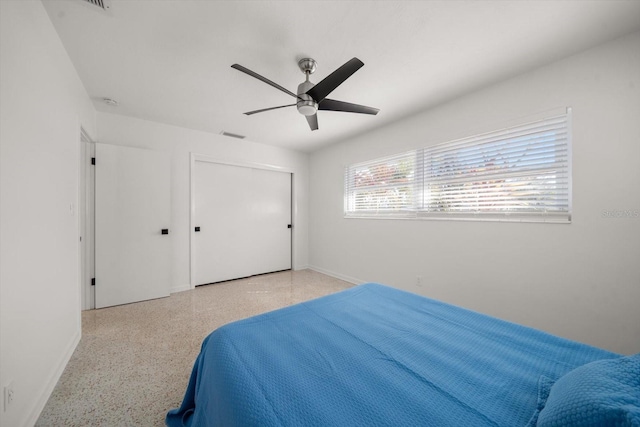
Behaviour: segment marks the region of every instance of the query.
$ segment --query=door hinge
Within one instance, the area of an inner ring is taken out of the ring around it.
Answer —
[[[95,278],[92,278],[91,281],[91,286],[95,286]]]
[[[91,165],[95,165],[96,159],[97,158],[93,157],[91,159]]]

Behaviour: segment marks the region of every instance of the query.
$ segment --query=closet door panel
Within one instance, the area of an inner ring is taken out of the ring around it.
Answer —
[[[234,279],[291,268],[291,214],[291,174],[212,162],[196,161],[194,165],[194,213],[195,227],[192,231],[194,240],[194,283],[200,285]]]

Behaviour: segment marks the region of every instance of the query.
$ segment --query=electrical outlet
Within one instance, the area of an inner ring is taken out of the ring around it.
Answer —
[[[4,387],[4,411],[6,412],[13,402],[15,397],[15,391],[12,382],[8,382]]]
[[[417,276],[416,279],[416,286],[418,287],[422,287],[422,276]]]

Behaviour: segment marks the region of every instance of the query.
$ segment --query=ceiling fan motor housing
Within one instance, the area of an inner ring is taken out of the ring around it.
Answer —
[[[298,93],[297,109],[300,114],[307,116],[311,116],[316,114],[318,107],[318,103],[310,96],[305,93],[312,88],[314,84],[307,80],[298,86],[297,95]]]

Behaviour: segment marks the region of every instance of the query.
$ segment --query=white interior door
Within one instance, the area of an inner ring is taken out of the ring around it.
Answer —
[[[253,249],[251,263],[255,274],[291,269],[291,224],[291,174],[269,170],[252,169],[251,202],[251,245]]]
[[[195,265],[195,285],[217,282],[252,275],[247,270],[247,257],[251,245],[249,234],[246,229],[250,221],[250,213],[247,208],[250,204],[250,194],[245,190],[251,186],[251,169],[213,163],[195,162],[195,212],[194,247],[196,256]]]
[[[162,234],[163,228],[168,232],[170,221],[170,161],[167,154],[155,151],[96,143],[95,239],[96,275],[95,294],[96,308],[111,306],[168,296],[170,287],[170,234]]]
[[[212,283],[292,268],[291,267],[291,174],[282,172],[215,163],[196,161],[194,167],[194,220],[196,229],[192,230],[194,241],[194,281],[196,285]]]

